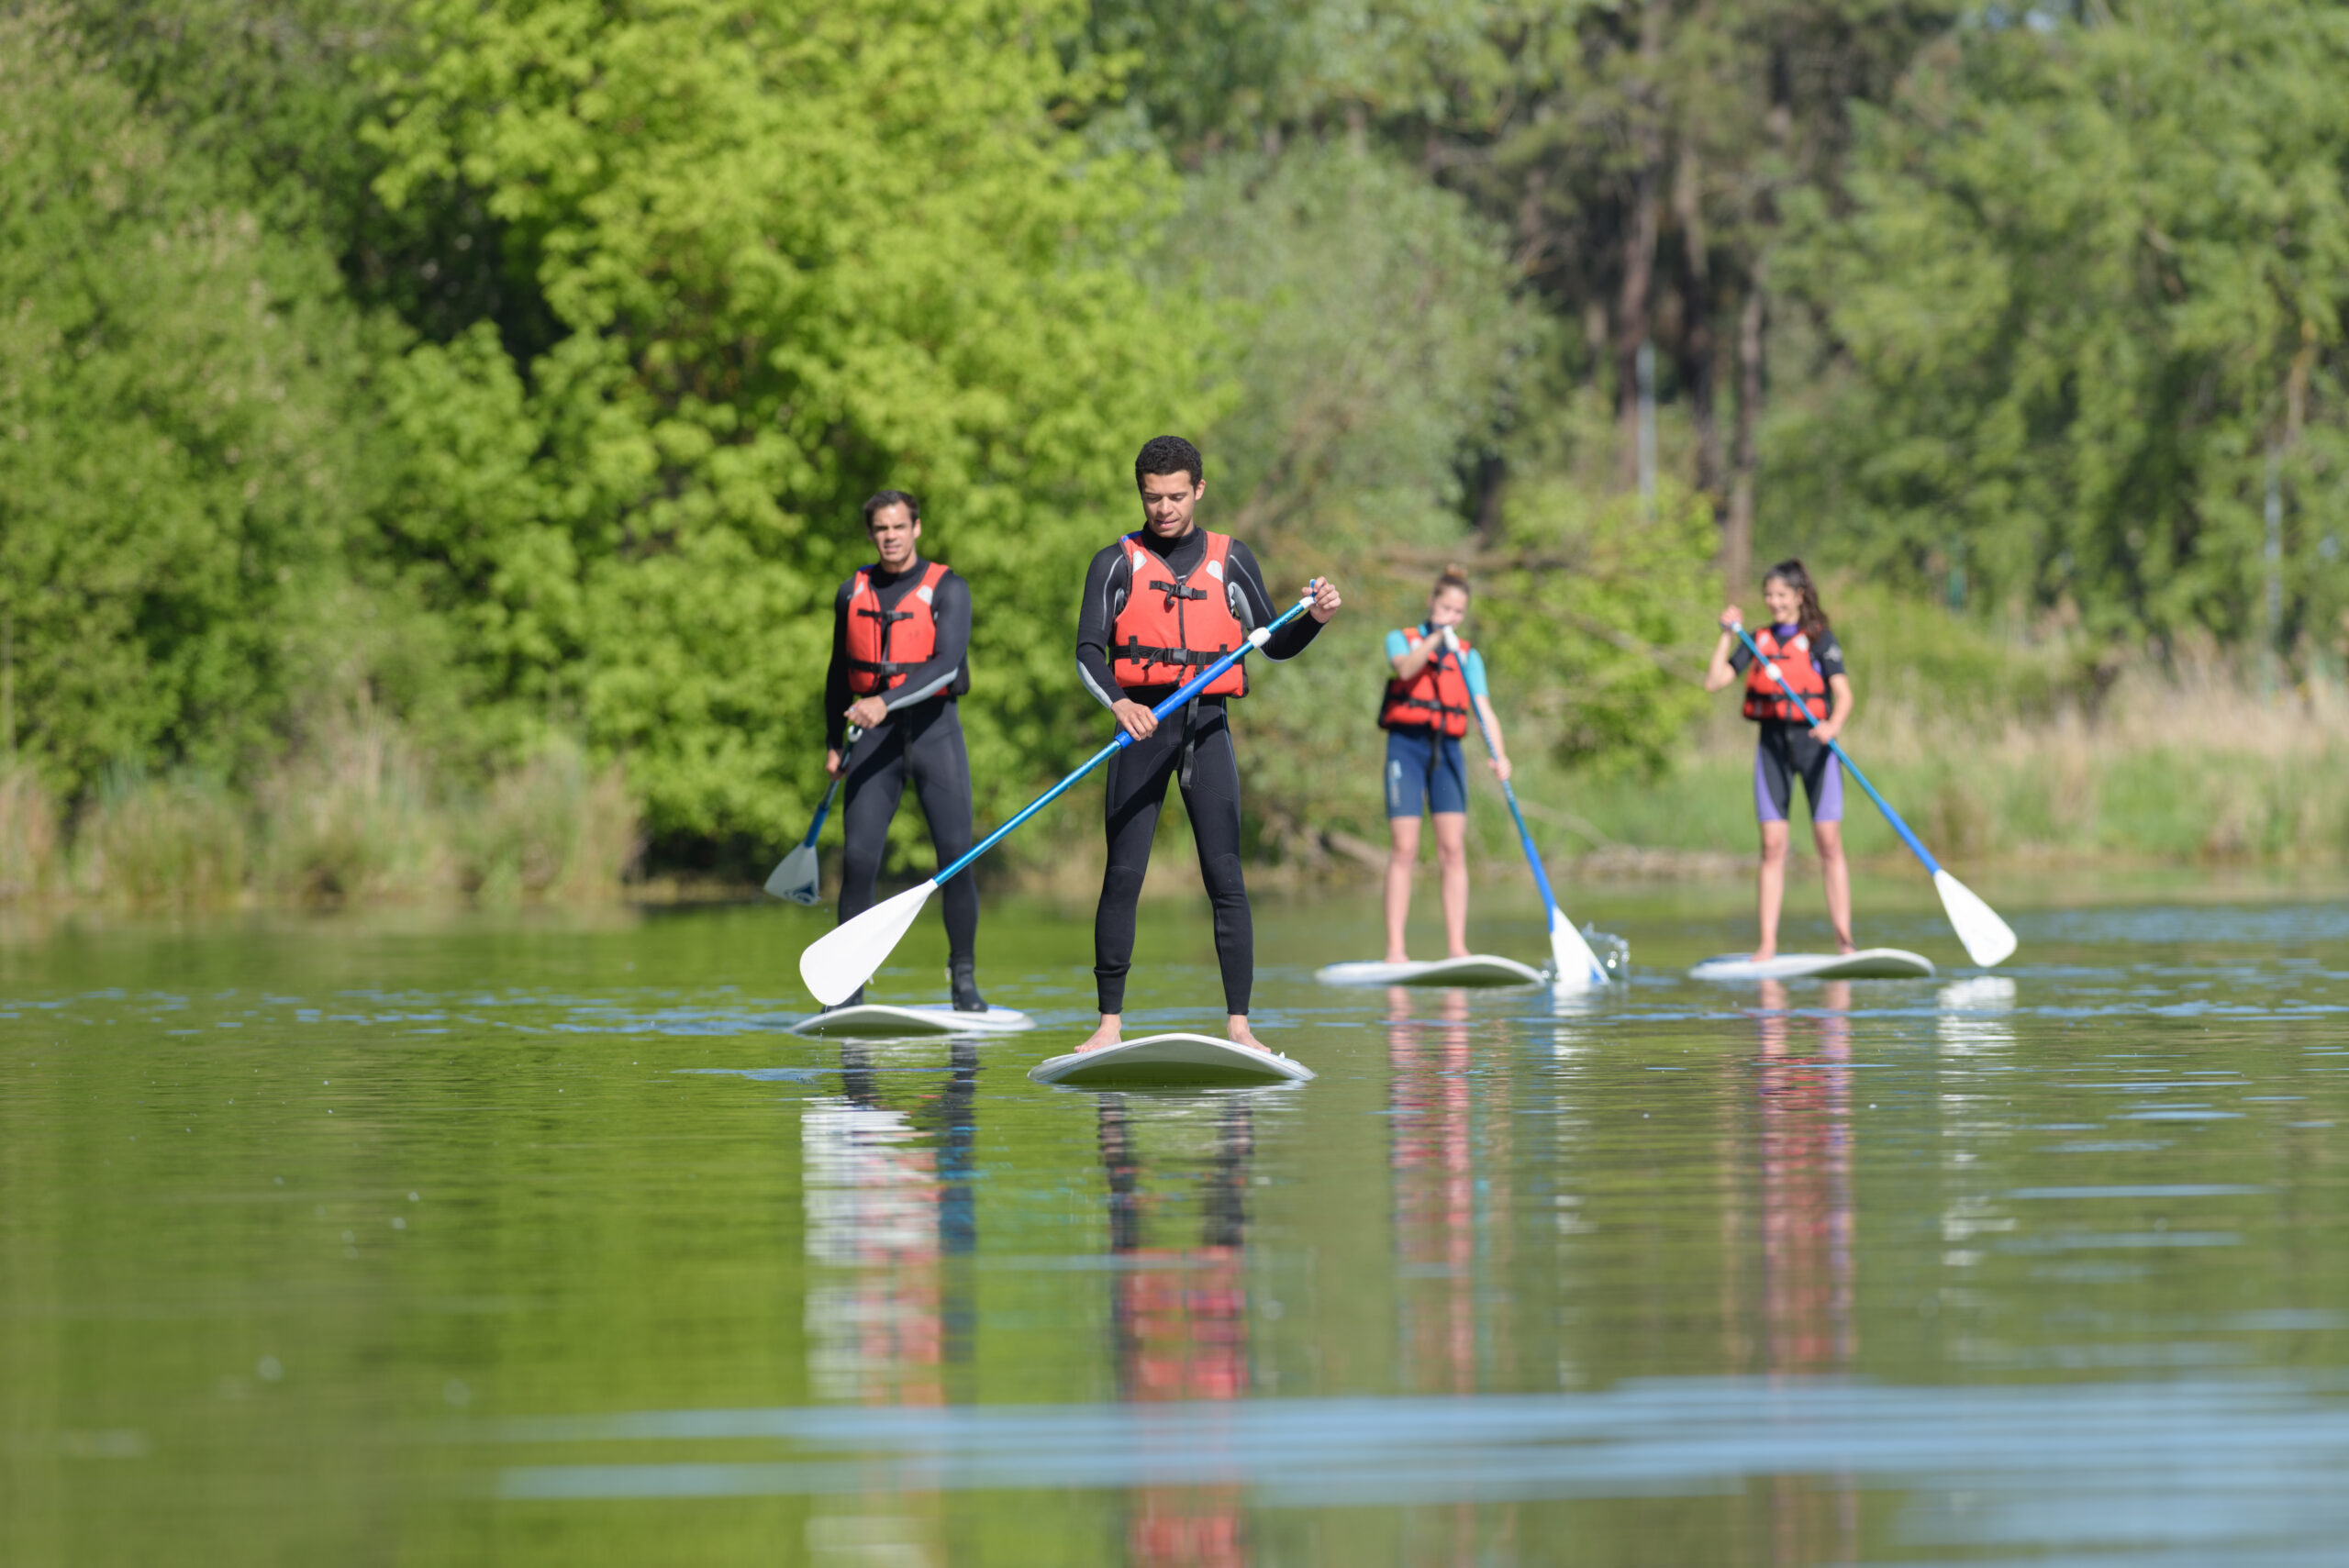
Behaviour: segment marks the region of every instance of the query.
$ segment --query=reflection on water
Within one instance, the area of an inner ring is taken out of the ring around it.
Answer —
[[[1854,1367],[1858,1347],[1854,1286],[1855,1207],[1853,1173],[1851,982],[1821,984],[1815,1006],[1795,1012],[1787,985],[1763,981],[1756,1015],[1760,1042],[1756,1091],[1763,1319],[1763,1367],[1776,1379],[1842,1374]],[[1858,1492],[1850,1472],[1820,1477],[1776,1476],[1769,1486],[1770,1561],[1780,1564],[1850,1561],[1857,1543]]]
[[[1261,920],[1260,1021],[1321,1074],[1297,1092],[1101,1095],[1038,1090],[1023,1072],[1085,1023],[1087,928],[1046,910],[998,920],[1002,998],[1045,1021],[1023,1041],[825,1043],[779,1032],[805,1003],[781,989],[800,912],[704,910],[636,923],[75,930],[0,958],[0,1562],[257,1562],[1315,1564],[2053,1563],[2107,1568],[2333,1562],[2349,1526],[2349,1046],[2336,906],[2025,914],[2026,962],[1996,974],[1723,991],[1656,967],[1604,994],[1323,991],[1305,976],[1377,935],[1336,900]],[[1209,934],[1191,914],[1145,910],[1155,951],[1135,1013],[1183,1022],[1214,1003]],[[1644,954],[1696,958],[1720,946],[1714,925],[1667,913],[1625,925]],[[918,932],[895,986],[935,978]]]
[[[804,1292],[809,1386],[818,1398],[880,1406],[937,1406],[972,1393],[949,1382],[971,1368],[975,1315],[971,1262],[978,1242],[972,1169],[979,1057],[975,1042],[955,1041],[942,1082],[912,1076],[883,1077],[873,1044],[841,1046],[841,1095],[810,1097],[800,1111],[806,1254],[812,1268]],[[935,1493],[901,1496],[885,1474],[862,1497],[827,1498],[807,1520],[807,1541],[814,1562],[942,1562],[943,1542],[937,1515],[907,1513],[907,1502],[936,1501]]]
[[[1110,1251],[1119,1266],[1108,1271],[1113,1354],[1119,1396],[1134,1403],[1237,1400],[1250,1393],[1245,1201],[1252,1141],[1251,1106],[1245,1092],[1215,1095],[1151,1097],[1106,1095],[1098,1097],[1097,1139],[1108,1196]],[[1251,1562],[1242,1522],[1243,1493],[1236,1484],[1211,1487],[1139,1486],[1130,1495],[1125,1538],[1129,1562],[1230,1568]],[[1166,1145],[1154,1158],[1143,1152],[1144,1138],[1155,1133]]]

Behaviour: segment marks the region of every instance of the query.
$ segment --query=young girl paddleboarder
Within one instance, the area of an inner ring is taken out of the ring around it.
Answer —
[[[1720,636],[1704,682],[1708,692],[1722,689],[1744,676],[1743,716],[1759,725],[1753,786],[1761,838],[1758,885],[1759,941],[1752,956],[1758,961],[1776,957],[1777,927],[1784,896],[1793,783],[1799,776],[1807,795],[1838,952],[1853,953],[1849,874],[1841,838],[1843,795],[1841,766],[1827,742],[1836,738],[1849,721],[1854,699],[1842,651],[1820,605],[1814,583],[1799,559],[1773,565],[1763,580],[1763,597],[1772,625],[1750,631],[1756,646],[1820,721],[1813,728],[1767,669],[1755,662],[1730,628],[1743,623],[1737,606],[1724,607]]]
[[[1385,889],[1387,962],[1407,962],[1406,929],[1424,811],[1433,818],[1448,957],[1469,957],[1465,936],[1468,884],[1464,846],[1467,802],[1463,740],[1475,717],[1482,717],[1493,750],[1488,763],[1504,782],[1511,775],[1501,728],[1489,703],[1483,660],[1457,632],[1469,606],[1469,588],[1461,568],[1449,566],[1433,584],[1427,618],[1416,627],[1389,631],[1385,646],[1391,673],[1378,718],[1387,736],[1384,786],[1392,842]]]

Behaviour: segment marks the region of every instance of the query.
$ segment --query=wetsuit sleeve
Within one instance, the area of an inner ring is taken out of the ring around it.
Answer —
[[[834,598],[832,650],[825,684],[824,711],[827,747],[837,750],[844,745],[846,724],[844,713],[852,699],[849,685],[849,670],[846,634],[851,584],[844,582],[837,591]]]
[[[1387,632],[1385,641],[1386,657],[1389,662],[1406,655],[1409,651],[1409,641],[1402,629],[1393,629]]]
[[[1234,606],[1243,624],[1251,629],[1267,625],[1287,607],[1286,602],[1276,607],[1266,588],[1260,568],[1249,547],[1235,539],[1229,549],[1228,561],[1231,570],[1230,587],[1238,601]],[[1293,658],[1310,643],[1321,629],[1321,624],[1307,614],[1274,633],[1264,651],[1267,657],[1276,662]]]
[[[1730,663],[1732,670],[1741,674],[1746,672],[1753,662],[1753,656],[1742,639],[1730,651]]]
[[[1126,695],[1113,675],[1108,650],[1116,617],[1130,587],[1131,573],[1123,550],[1114,544],[1097,552],[1088,569],[1079,613],[1076,656],[1081,678],[1088,691],[1107,707]]]
[[[1481,651],[1473,648],[1465,651],[1462,662],[1462,672],[1470,696],[1489,698],[1486,669]]]
[[[967,583],[949,570],[934,592],[931,608],[935,625],[934,655],[906,674],[903,683],[885,695],[885,706],[893,711],[937,695],[951,684],[967,655],[973,618],[972,601]]]
[[[1835,676],[1847,674],[1844,655],[1838,639],[1830,632],[1814,643],[1812,650],[1813,658],[1824,678],[1831,679]]]

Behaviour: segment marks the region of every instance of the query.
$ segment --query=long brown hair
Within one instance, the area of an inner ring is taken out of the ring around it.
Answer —
[[[1829,620],[1820,604],[1814,581],[1799,559],[1790,558],[1776,563],[1765,573],[1763,581],[1765,585],[1774,579],[1782,582],[1798,594],[1799,600],[1798,625],[1801,634],[1815,640],[1828,634],[1831,628]]]

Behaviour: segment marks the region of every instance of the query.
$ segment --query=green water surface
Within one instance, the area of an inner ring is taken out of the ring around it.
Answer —
[[[2059,1562],[2125,1567],[2339,1562],[2349,1537],[2349,905],[2293,895],[2214,900],[2172,886],[2115,905],[2017,910],[2023,951],[1998,974],[1763,991],[1687,983],[1686,966],[1743,940],[1742,891],[1576,895],[1632,944],[1637,983],[1595,1001],[1530,992],[1341,992],[1313,984],[1316,964],[1376,954],[1376,912],[1363,895],[1260,900],[1257,1027],[1321,1076],[1286,1090],[1110,1095],[1038,1088],[1023,1073],[1090,1023],[1090,910],[994,904],[981,935],[987,991],[1043,1026],[1008,1041],[842,1044],[781,1033],[805,1009],[792,960],[829,915],[774,905],[581,919],[489,916],[58,926],[0,940],[0,1555],[7,1563],[1640,1564]],[[1130,1023],[1213,1029],[1222,1016],[1204,907],[1184,899],[1146,909]],[[1867,894],[1863,938],[1961,962],[1935,912],[1906,884]],[[936,1000],[943,944],[927,917],[875,999]],[[1477,946],[1538,958],[1531,906],[1496,892],[1478,908]]]

